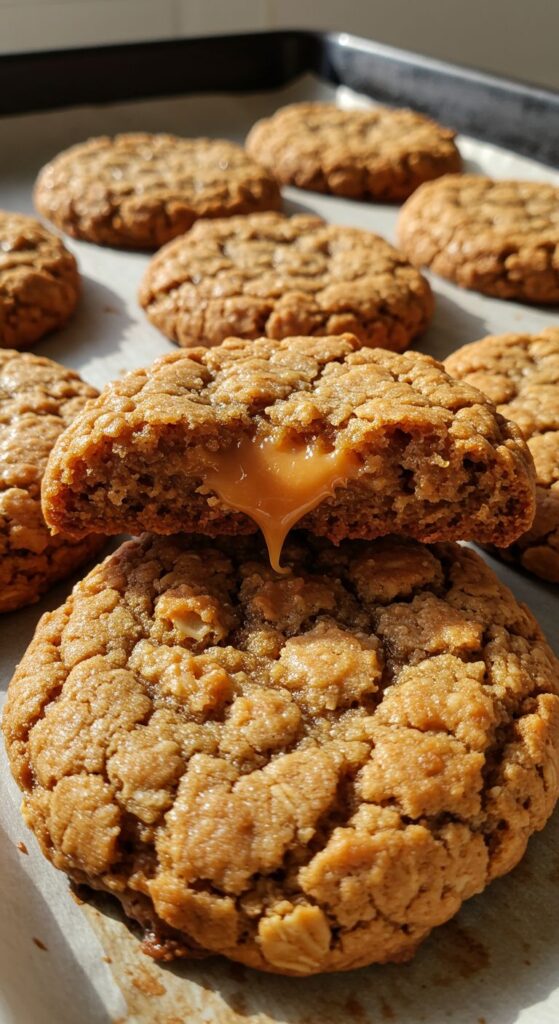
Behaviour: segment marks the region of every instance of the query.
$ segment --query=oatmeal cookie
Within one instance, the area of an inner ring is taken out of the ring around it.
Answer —
[[[461,158],[454,141],[455,133],[425,116],[407,109],[396,109],[379,106],[365,110],[345,110],[331,104],[305,102],[280,108],[272,117],[261,120],[252,127],[246,142],[247,150],[282,182],[309,190],[336,194],[350,198],[395,201],[407,198],[421,183],[461,169]]]
[[[277,182],[240,147],[228,141],[202,138],[190,139],[164,134],[129,133],[115,136],[93,138],[61,153],[42,169],[37,180],[34,196],[37,209],[70,235],[103,245],[140,249],[154,249],[186,231],[199,217],[217,217],[280,208],[281,198]]]
[[[301,976],[409,958],[431,929],[456,914],[462,902],[519,862],[531,834],[545,825],[557,798],[559,770],[559,666],[533,618],[474,552],[451,543],[429,547],[397,538],[332,545],[308,536],[295,538],[287,549],[288,577],[274,576],[256,539],[155,538],[148,535],[124,545],[78,585],[63,607],[44,616],[9,688],[3,724],[12,770],[24,794],[23,813],[49,859],[78,883],[113,894],[145,930],[145,951],[163,959],[220,953],[253,968]]]
[[[381,349],[362,348],[352,335],[338,337],[285,339],[281,341],[229,339],[218,347],[175,352],[110,384],[61,437],[51,456],[43,485],[43,509],[48,525],[78,538],[90,531],[140,533],[144,528],[155,533],[198,532],[210,535],[248,533],[256,529],[254,518],[237,510],[242,502],[217,498],[224,475],[241,467],[240,485],[248,479],[256,505],[265,501],[278,479],[285,497],[310,483],[312,492],[322,483],[321,468],[337,483],[300,521],[301,526],[337,542],[345,537],[368,538],[396,532],[423,540],[473,539],[502,546],[510,543],[532,523],[534,508],[534,472],[531,457],[516,425],[508,423],[481,392],[449,377],[437,361],[416,351],[397,355]]]
[[[547,183],[528,181],[496,181],[475,175],[451,175],[422,186],[401,210],[398,223],[399,243],[405,254],[418,266],[428,266],[436,273],[464,287],[503,299],[514,299],[528,303],[559,304],[559,188]]]
[[[511,546],[498,552],[504,559],[518,562],[527,570],[551,582],[559,583],[559,329],[551,328],[534,335],[518,334],[491,336],[463,347],[449,357],[445,365],[453,376],[470,384],[487,394],[502,415],[516,422],[526,440],[534,460],[536,471],[536,516],[530,529]]]
[[[47,359],[0,348],[0,612],[10,611],[36,601],[55,582],[67,576],[100,549],[104,538],[97,536],[85,536],[79,541],[71,540],[63,535],[51,536],[41,513],[40,486],[48,456],[59,435],[97,392],[81,380],[77,374]]]
[[[217,345],[230,335],[253,339],[264,335],[276,339],[297,335],[330,335],[351,330],[362,344],[402,352],[427,326],[433,314],[433,297],[427,281],[385,239],[364,230],[328,225],[320,218],[309,215],[286,217],[274,212],[197,223],[193,229],[158,252],[147,268],[138,297],[150,320],[172,340],[185,347],[198,344]]]
[[[32,345],[45,334],[64,325],[74,312],[80,292],[80,278],[75,258],[66,248],[60,239],[32,217],[0,210],[0,347],[24,349]]]

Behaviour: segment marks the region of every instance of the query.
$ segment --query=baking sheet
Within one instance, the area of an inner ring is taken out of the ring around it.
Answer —
[[[64,877],[45,862],[19,816],[19,796],[0,751],[0,906],[0,1024],[200,1024],[378,1024],[382,1022],[443,1024],[555,1024],[559,1018],[557,967],[559,960],[559,815],[530,843],[527,857],[512,874],[494,883],[484,894],[469,901],[453,921],[433,933],[410,965],[392,965],[309,979],[288,979],[260,974],[217,958],[162,967],[147,959],[109,902],[103,912],[74,903]],[[31,188],[38,169],[59,150],[90,135],[126,130],[171,131],[179,134],[221,136],[242,141],[252,122],[285,103],[301,99],[333,99],[345,106],[366,104],[371,101],[307,77],[280,91],[250,95],[200,96],[70,110],[0,120],[0,207],[32,213]],[[69,240],[84,277],[84,293],[77,315],[67,328],[39,343],[34,350],[79,370],[87,380],[99,387],[129,369],[144,365],[174,347],[146,320],[135,299],[147,255],[123,253]],[[465,291],[432,275],[437,307],[434,322],[417,347],[441,358],[460,345],[490,333],[537,330],[559,322],[559,312],[502,302]],[[393,241],[397,207],[347,201],[289,188],[285,190],[287,212],[313,211],[333,222],[375,230]],[[2,694],[42,612],[61,603],[71,588],[71,581],[58,586],[38,605],[0,618],[0,685]],[[458,140],[469,170],[496,176],[547,180],[559,185],[559,173],[496,147],[462,137]],[[496,572],[535,613],[552,643],[559,649],[558,592],[486,557]]]

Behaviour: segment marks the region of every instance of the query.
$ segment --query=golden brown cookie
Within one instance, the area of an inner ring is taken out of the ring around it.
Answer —
[[[9,687],[3,726],[12,769],[24,794],[23,813],[49,859],[78,883],[113,894],[145,930],[144,951],[163,959],[219,953],[258,969],[299,976],[409,958],[431,929],[455,915],[462,902],[517,864],[531,834],[545,826],[559,790],[559,666],[533,618],[473,551],[447,543],[430,548],[399,538],[340,546],[298,536],[287,548],[288,577],[273,575],[261,545],[252,538],[215,541],[146,537],[124,545],[80,583],[62,608],[43,617]]]
[[[34,196],[37,209],[70,235],[103,245],[140,249],[154,249],[187,230],[199,217],[217,217],[280,208],[281,198],[277,182],[242,149],[229,141],[200,138],[193,139],[164,134],[131,133],[93,138],[61,153],[42,169],[37,180]]]
[[[559,583],[559,328],[550,328],[538,334],[510,334],[488,337],[463,347],[451,355],[445,363],[449,373],[484,392],[495,404],[502,415],[516,422],[523,434],[534,460],[536,471],[536,515],[532,527],[510,547],[497,552],[505,559],[518,562],[527,570],[549,581]]]
[[[402,352],[427,326],[433,314],[433,297],[427,281],[389,243],[375,234],[357,229],[328,225],[320,218],[304,214],[289,218],[277,213],[264,213],[197,223],[189,232],[157,253],[147,268],[138,297],[150,320],[174,341],[185,347],[198,344],[217,345],[230,335],[246,338],[268,337],[277,339],[297,335],[330,335],[350,330],[363,344]]]
[[[174,533],[188,530],[212,535],[251,533],[279,508],[271,500],[277,497],[281,516],[310,502],[300,525],[335,542],[347,537],[368,539],[394,532],[424,540],[471,539],[507,546],[531,524],[535,507],[532,459],[516,425],[508,423],[481,392],[449,377],[435,359],[416,352],[396,354],[380,349],[360,348],[357,339],[347,336],[247,341],[233,338],[214,348],[177,351],[109,385],[60,438],[50,459],[43,486],[43,512],[51,527],[78,537],[90,531]],[[236,498],[226,497],[237,482]],[[251,506],[251,516],[239,509]]]
[[[454,141],[455,133],[424,116],[408,109],[396,109],[379,106],[365,110],[345,110],[331,104],[304,102],[280,108],[272,117],[257,121],[246,139],[247,150],[280,181],[306,189],[354,198],[388,201],[405,199],[423,182],[461,169],[461,158]]]
[[[73,372],[46,358],[0,349],[0,612],[10,611],[36,601],[55,582],[67,576],[102,547],[103,539],[97,535],[86,537],[77,542],[61,535],[51,536],[41,513],[40,494],[41,481],[50,451],[62,431],[97,393]]]
[[[66,248],[60,239],[32,217],[0,210],[0,347],[24,349],[32,345],[45,334],[65,324],[75,310],[80,291],[80,278],[75,258]]]
[[[473,175],[451,175],[421,187],[401,210],[398,223],[398,237],[401,248],[414,264],[424,266],[464,287],[503,299],[514,299],[525,302],[547,304],[559,303],[559,188],[547,183],[528,181],[497,181]]]

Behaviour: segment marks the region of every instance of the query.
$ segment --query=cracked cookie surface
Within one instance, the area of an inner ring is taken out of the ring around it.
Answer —
[[[543,827],[557,798],[559,741],[558,664],[533,618],[474,552],[453,544],[426,546],[396,538],[332,545],[299,533],[287,546],[288,577],[271,572],[262,545],[253,539],[143,538],[124,545],[77,586],[63,607],[43,617],[10,685],[3,725],[13,773],[24,792],[24,815],[49,859],[76,881],[113,894],[145,930],[145,951],[164,959],[220,953],[259,969],[301,975],[409,958],[430,930],[456,913],[462,902],[518,863],[531,833]]]
[[[47,333],[65,324],[75,310],[80,291],[80,277],[75,259],[60,239],[32,217],[0,210],[0,347],[27,349]]]
[[[449,357],[445,363],[451,375],[468,383],[488,395],[502,415],[515,421],[523,434],[533,457],[536,471],[536,514],[532,527],[510,547],[496,552],[505,559],[519,562],[525,569],[551,582],[559,583],[559,328],[549,328],[538,334],[510,334],[488,337],[463,347]]]
[[[100,549],[103,539],[98,536],[89,536],[77,542],[61,535],[51,536],[42,515],[40,497],[41,481],[49,454],[56,440],[89,399],[97,396],[97,391],[82,381],[76,373],[46,358],[0,349],[0,612],[10,611],[36,601],[55,582],[65,577]]]
[[[50,527],[78,537],[90,531],[140,533],[144,528],[156,533],[197,532],[211,535],[255,532],[255,522],[220,499],[205,481],[225,457],[234,465],[241,443],[272,444],[277,449],[293,446],[318,457],[331,455],[356,465],[356,472],[299,521],[301,526],[336,542],[346,537],[367,538],[398,532],[425,541],[469,538],[506,546],[531,524],[535,507],[532,459],[516,425],[508,423],[481,392],[449,377],[434,359],[416,352],[396,354],[380,349],[360,348],[357,339],[347,336],[250,341],[231,339],[216,347],[173,352],[146,369],[135,371],[110,385],[62,436],[51,456],[43,484],[43,510]]]
[[[369,232],[326,224],[320,217],[299,214],[290,218],[272,212],[198,223],[185,236],[175,240],[155,255],[144,276],[139,298],[150,320],[170,338],[183,347],[220,344],[228,335],[254,339],[263,336],[277,339],[297,335],[330,335],[350,330],[362,344],[401,351],[427,327],[433,312],[433,297],[427,281],[387,241]]]
[[[389,201],[405,199],[423,182],[461,168],[461,158],[454,141],[456,133],[413,111],[379,106],[365,110],[346,110],[326,103],[299,103],[280,108],[275,114],[256,123],[247,137],[246,149],[282,182],[310,190],[336,194],[346,197]]]
[[[70,235],[103,245],[141,249],[155,249],[189,229],[198,217],[217,217],[280,208],[281,198],[277,182],[240,147],[228,141],[202,138],[190,139],[164,134],[129,133],[94,138],[63,151],[41,170],[35,187],[34,198],[38,210]]]
[[[464,287],[503,299],[514,299],[530,303],[559,304],[559,188],[547,183],[527,181],[499,181],[472,175],[451,175],[422,186],[402,208],[398,223],[399,244],[405,254],[418,266],[427,266],[436,273]]]

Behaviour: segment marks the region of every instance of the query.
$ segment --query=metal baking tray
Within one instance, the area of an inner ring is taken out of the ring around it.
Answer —
[[[522,865],[464,906],[455,920],[434,932],[409,965],[391,965],[303,980],[259,974],[217,958],[160,967],[144,956],[113,905],[80,907],[70,898],[65,877],[47,865],[18,815],[19,796],[0,753],[0,901],[0,1024],[202,1024],[379,1024],[388,1020],[400,1024],[555,1024],[559,1018],[557,971],[559,952],[559,816],[532,840]],[[243,139],[253,121],[292,100],[326,98],[347,106],[378,101],[421,109],[457,129],[467,169],[500,177],[521,177],[559,182],[559,94],[448,65],[343,34],[292,31],[0,57],[0,207],[32,213],[31,187],[39,167],[61,149],[94,134],[140,129]],[[65,329],[41,341],[34,350],[77,369],[97,386],[174,348],[145,319],[135,300],[138,283],[148,257],[70,241],[84,277],[84,294],[76,317]],[[487,334],[513,330],[534,331],[559,322],[559,311],[504,302],[465,291],[431,275],[437,306],[434,322],[417,347],[442,358],[457,346]],[[363,203],[286,188],[286,211],[311,210],[336,223],[365,227],[393,239],[397,207]],[[3,692],[42,612],[61,603],[72,586],[72,580],[55,588],[40,604],[0,618],[0,683]],[[484,556],[503,580],[534,611],[552,643],[559,649],[558,590]]]

